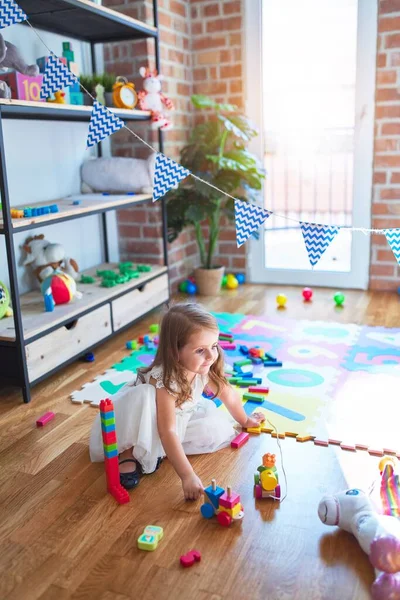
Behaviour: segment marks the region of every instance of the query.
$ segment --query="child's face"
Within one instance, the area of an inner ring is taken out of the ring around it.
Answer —
[[[208,329],[203,329],[191,335],[187,343],[182,348],[179,353],[179,362],[186,370],[196,374],[205,375],[208,373],[211,366],[218,358],[218,340],[219,334],[218,330]]]

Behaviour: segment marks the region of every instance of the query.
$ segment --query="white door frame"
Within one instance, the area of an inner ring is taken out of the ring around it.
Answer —
[[[371,228],[371,210],[373,187],[374,111],[375,82],[376,78],[376,49],[378,14],[377,0],[358,0],[357,55],[356,61],[357,79],[355,106],[356,112],[354,142],[353,199],[353,227]],[[247,255],[247,276],[249,281],[256,283],[288,284],[367,289],[369,280],[370,246],[370,235],[359,232],[352,232],[352,247],[351,268],[350,272],[332,272],[315,270],[286,270],[265,268],[264,231],[261,227],[259,240],[249,239],[246,245]],[[260,134],[252,142],[250,148],[263,162],[264,156],[262,89],[262,3],[275,0],[244,0],[245,6],[244,22],[245,78],[245,110],[247,115],[258,127]],[[350,235],[340,231],[339,235]]]

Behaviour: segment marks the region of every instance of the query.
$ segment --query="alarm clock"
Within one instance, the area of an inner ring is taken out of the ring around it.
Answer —
[[[132,109],[137,105],[138,99],[134,84],[130,82],[124,77],[118,76],[114,85],[113,86],[113,103],[116,108]]]

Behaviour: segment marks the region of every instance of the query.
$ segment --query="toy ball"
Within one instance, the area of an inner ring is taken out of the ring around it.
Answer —
[[[226,275],[224,275],[222,279],[221,286],[222,287],[226,287],[228,276]]]
[[[286,305],[287,301],[287,296],[283,294],[278,294],[276,298],[276,301],[279,307],[283,307]]]
[[[235,289],[238,287],[239,283],[237,279],[233,274],[229,274],[227,277],[226,287],[231,290]]]
[[[313,293],[312,289],[307,287],[303,289],[302,294],[303,297],[305,301],[309,301],[312,299]]]
[[[343,293],[341,292],[336,292],[333,298],[337,306],[342,306],[345,300],[345,297]]]
[[[190,295],[195,295],[197,292],[197,288],[196,284],[188,280],[186,288],[186,293]]]
[[[62,272],[57,272],[48,277],[42,282],[41,287],[43,295],[50,287],[52,296],[56,305],[68,303],[71,301],[76,294],[76,284],[74,279],[66,273]]]
[[[190,281],[186,280],[180,283],[178,288],[180,292],[185,293],[187,293],[187,287]]]
[[[236,273],[236,278],[240,286],[241,285],[245,283],[245,275],[242,273],[238,273],[237,275]]]
[[[9,292],[5,285],[0,281],[0,319],[7,315],[10,303],[10,299]]]

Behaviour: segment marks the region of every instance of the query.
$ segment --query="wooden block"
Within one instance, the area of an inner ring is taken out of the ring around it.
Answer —
[[[329,442],[323,440],[315,439],[314,440],[314,444],[318,446],[328,447],[329,446]]]
[[[368,445],[360,444],[356,444],[355,446],[357,450],[361,450],[366,451],[368,450]]]
[[[355,446],[344,444],[341,443],[340,446],[343,450],[350,451],[351,451],[355,452],[356,450]]]
[[[340,445],[342,441],[334,439],[330,438],[328,438],[328,440],[329,444],[334,445]]]
[[[368,451],[369,454],[373,456],[376,456],[380,457],[384,456],[384,454],[383,450],[375,449],[373,449],[369,448]]]
[[[229,494],[227,490],[223,495],[222,494],[219,500],[219,504],[225,508],[232,509],[236,504],[240,503],[240,496],[236,493],[232,491],[231,490]]]
[[[36,424],[38,427],[42,427],[43,426],[50,421],[55,417],[55,414],[51,411],[46,413],[36,421]]]
[[[250,386],[249,388],[249,392],[251,393],[262,394],[268,394],[269,392],[269,388],[267,387],[254,386]]]
[[[309,441],[313,441],[315,437],[316,436],[309,435],[305,435],[303,436],[297,436],[296,439],[297,442],[301,442],[301,443]]]
[[[239,448],[245,444],[249,439],[249,434],[246,432],[242,432],[232,440],[231,445],[231,447],[238,449]]]
[[[261,432],[261,426],[257,427],[248,428],[245,430],[249,433],[260,434]]]

